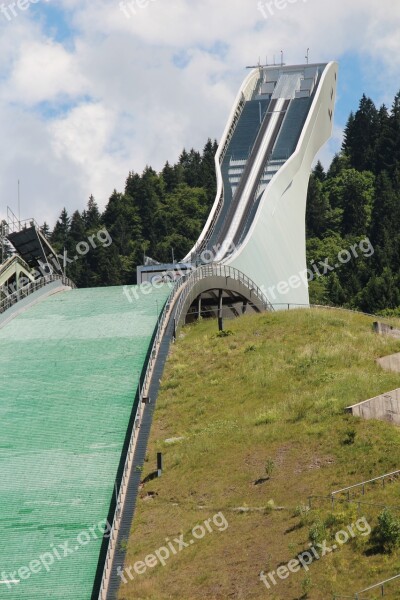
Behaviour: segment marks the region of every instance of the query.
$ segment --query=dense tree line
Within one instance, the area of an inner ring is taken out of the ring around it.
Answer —
[[[353,253],[347,262],[315,278],[310,284],[311,302],[328,303],[374,312],[400,309],[400,122],[400,92],[390,110],[385,106],[377,108],[371,100],[363,95],[357,112],[351,114],[347,122],[342,149],[334,158],[327,173],[319,162],[312,173],[309,186],[306,221],[308,262],[311,270],[328,258],[330,265],[336,265],[341,251],[357,247],[361,240],[369,239],[374,251]],[[45,225],[46,232],[57,251],[67,250],[68,256],[76,256],[76,245],[104,227],[112,237],[113,243],[108,248],[99,247],[67,265],[68,274],[80,287],[134,283],[136,278],[136,266],[143,263],[144,256],[150,256],[161,262],[171,262],[173,256],[179,260],[189,251],[200,233],[215,198],[216,184],[214,160],[218,142],[209,139],[202,152],[184,150],[175,165],[166,164],[159,174],[148,166],[141,175],[132,172],[128,175],[123,193],[114,191],[103,213],[99,211],[93,196],[89,200],[87,209],[81,213],[77,211],[70,216],[63,210],[51,234]]]
[[[166,163],[160,174],[148,166],[140,175],[131,171],[126,180],[124,192],[113,192],[103,213],[100,212],[94,198],[90,198],[86,209],[82,213],[75,211],[70,217],[64,208],[51,234],[45,224],[45,231],[56,251],[61,255],[66,249],[67,255],[67,274],[80,287],[89,287],[136,283],[136,267],[144,262],[144,256],[150,256],[160,262],[172,262],[172,257],[182,259],[196,242],[216,196],[216,183],[214,157],[218,146],[216,141],[208,140],[202,153],[194,150],[183,151],[176,165]],[[72,259],[77,255],[76,246],[95,234],[104,227],[114,241],[108,248],[99,244],[77,260]]]
[[[327,173],[318,163],[310,178],[306,224],[307,228],[307,249],[309,265],[329,257],[330,265],[338,264],[338,254],[367,237],[370,241],[374,251],[365,256],[361,251],[345,264],[310,283],[311,300],[318,303],[329,303],[356,308],[373,313],[390,309],[397,309],[400,305],[400,275],[399,270],[400,248],[400,94],[398,94],[390,111],[384,105],[378,110],[370,98],[363,96],[357,112],[349,117],[346,128],[341,152],[335,157]]]

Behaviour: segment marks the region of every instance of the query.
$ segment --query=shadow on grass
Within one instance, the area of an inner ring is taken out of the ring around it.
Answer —
[[[148,475],[142,480],[141,485],[145,485],[145,484],[158,478],[158,471],[154,471]]]

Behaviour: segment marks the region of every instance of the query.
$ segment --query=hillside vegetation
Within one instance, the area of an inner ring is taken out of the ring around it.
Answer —
[[[162,477],[144,484],[127,547],[126,567],[135,564],[182,534],[189,541],[193,527],[221,513],[229,526],[221,527],[221,515],[216,519],[220,529],[212,521],[205,535],[169,557],[164,566],[154,565],[121,585],[119,600],[189,600],[256,599],[293,600],[303,598],[325,600],[335,593],[351,594],[400,572],[400,560],[396,554],[385,554],[372,549],[372,536],[360,535],[310,565],[308,573],[302,569],[268,589],[259,579],[260,572],[275,571],[313,544],[327,542],[331,547],[334,535],[364,517],[372,528],[376,526],[380,507],[362,506],[358,514],[356,504],[338,503],[333,512],[329,501],[317,500],[312,511],[306,509],[308,495],[324,496],[335,490],[400,468],[400,429],[380,421],[363,421],[344,414],[344,407],[398,387],[399,375],[385,372],[376,365],[375,358],[400,351],[400,341],[374,335],[371,317],[334,310],[305,310],[243,317],[226,324],[232,334],[220,338],[215,321],[203,321],[182,330],[168,361],[159,395],[143,479],[154,471],[157,450],[164,454],[164,471]],[[400,482],[394,481],[383,490],[373,486],[360,501],[397,505]],[[394,584],[385,597],[399,598],[400,583]]]
[[[307,260],[309,269],[316,275],[310,285],[311,301],[316,304],[330,304],[360,309],[366,312],[400,315],[400,277],[398,270],[400,251],[400,95],[397,94],[390,110],[385,106],[377,108],[371,99],[362,96],[357,111],[349,116],[341,151],[333,160],[327,171],[318,162],[311,176],[308,194],[306,222],[307,228]],[[209,215],[216,193],[216,177],[214,159],[218,143],[209,139],[201,152],[183,150],[175,164],[167,163],[159,173],[149,166],[140,174],[134,171],[128,173],[123,191],[113,191],[104,210],[100,211],[94,198],[90,197],[86,210],[69,214],[64,208],[52,232],[46,222],[42,228],[58,253],[67,252],[67,274],[80,287],[89,287],[132,284],[136,282],[136,267],[145,260],[144,256],[168,263],[174,259],[181,260],[194,245]],[[77,254],[76,245],[96,234],[102,228],[106,228],[113,242],[107,247],[100,246],[78,260],[70,260]],[[350,248],[359,247],[361,242],[364,251],[353,252]]]

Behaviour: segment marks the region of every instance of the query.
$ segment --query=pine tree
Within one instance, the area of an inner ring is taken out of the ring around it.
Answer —
[[[43,224],[40,228],[40,230],[44,237],[49,240],[51,236],[51,233],[50,228],[46,221],[45,220]]]
[[[68,243],[68,239],[70,223],[70,219],[67,212],[66,208],[64,207],[56,224],[54,228],[53,232],[51,236],[51,242],[54,246],[56,250],[61,251]]]
[[[99,211],[98,206],[92,194],[88,201],[87,208],[82,215],[85,227],[87,232],[97,231],[100,227],[101,216]]]
[[[392,133],[392,138],[391,142],[393,155],[392,160],[392,173],[396,170],[400,169],[400,91],[395,97],[392,107],[390,118],[390,122]]]
[[[399,278],[389,267],[385,267],[380,276],[373,274],[365,287],[359,295],[359,305],[364,312],[376,313],[388,308],[396,308],[400,306]]]
[[[203,150],[201,161],[201,186],[206,190],[208,199],[208,206],[211,207],[215,199],[216,193],[216,182],[215,159],[215,144],[209,138]]]
[[[322,183],[326,180],[326,174],[323,166],[319,159],[313,170],[313,174],[316,179]]]
[[[374,167],[374,151],[377,140],[379,136],[379,123],[378,112],[372,100],[363,95],[357,113],[350,115],[345,131],[345,137],[342,150],[349,157],[351,166],[359,171],[367,170],[372,171]]]
[[[141,176],[131,170],[128,175],[125,185],[125,194],[130,196],[132,199],[136,199],[140,192],[140,188]]]
[[[342,173],[342,172],[350,167],[350,163],[349,158],[344,152],[342,152],[335,155],[329,168],[327,174],[327,179],[332,179],[336,177]]]
[[[355,112],[351,111],[346,124],[343,135],[343,139],[342,150],[344,153],[352,147],[355,125],[355,118],[354,113]]]
[[[186,184],[180,184],[173,194],[168,195],[160,216],[165,228],[165,233],[161,241],[157,244],[156,251],[156,256],[158,260],[170,262],[171,258],[171,248],[174,249],[175,256],[178,260],[183,258],[194,244],[200,233],[208,213],[206,191],[202,188],[191,188]]]
[[[79,211],[75,211],[72,216],[69,231],[67,243],[65,245],[67,252],[67,258],[72,259],[73,263],[67,262],[66,269],[66,273],[70,279],[72,279],[78,287],[84,287],[88,273],[88,264],[86,260],[86,257],[78,255],[77,249],[77,245],[86,241],[86,233],[84,220]]]
[[[183,167],[183,172],[184,180],[188,186],[193,187],[202,187],[202,158],[199,152],[198,152],[193,149],[188,153],[184,150],[181,155],[179,160],[179,164]]]
[[[371,217],[372,206],[374,191],[374,177],[372,173],[368,172],[359,173],[355,169],[351,169],[344,172],[341,177],[342,188],[341,191],[341,203],[343,210],[343,220],[342,229],[344,235],[358,235],[362,236],[366,234],[369,228]]]
[[[84,217],[82,217],[79,211],[75,211],[72,216],[70,224],[69,233],[69,240],[75,244],[85,240],[86,234],[86,226],[85,222]]]
[[[394,187],[392,180],[387,172],[383,171],[377,178],[375,196],[372,217],[371,237],[374,244],[381,245],[387,240],[387,237],[391,237],[400,232],[400,201],[399,192]]]
[[[386,106],[383,104],[378,113],[379,129],[379,133],[375,149],[374,168],[376,174],[378,174],[385,170],[392,172],[394,168],[394,149],[395,141],[393,137],[393,134],[390,115]]]
[[[328,290],[329,299],[331,303],[337,306],[343,306],[346,302],[348,300],[348,296],[345,292],[341,284],[337,273],[333,272],[328,278],[327,290]]]
[[[150,251],[152,252],[159,236],[159,231],[162,224],[160,221],[160,213],[161,205],[164,199],[165,194],[163,181],[152,168],[147,167],[142,174],[140,185],[140,192],[138,196],[135,200],[135,203],[138,208],[142,224],[142,233],[144,238],[150,241]]]
[[[326,231],[330,210],[329,202],[327,197],[323,190],[323,185],[319,178],[313,173],[310,178],[307,201],[306,222],[307,237],[319,237]]]
[[[113,245],[116,245],[118,251],[121,256],[129,256],[137,245],[142,245],[143,240],[142,225],[138,209],[134,201],[129,195],[118,193],[115,189],[106,207],[103,217],[103,221],[113,240]],[[140,262],[142,261],[142,257],[140,257]]]
[[[161,174],[163,178],[165,185],[165,191],[167,194],[172,192],[176,189],[178,185],[184,182],[184,178],[183,169],[181,165],[170,166],[168,160],[163,169]]]

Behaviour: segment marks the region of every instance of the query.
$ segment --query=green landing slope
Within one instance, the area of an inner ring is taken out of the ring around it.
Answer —
[[[17,317],[0,330],[0,519],[2,538],[0,546],[0,597],[12,600],[42,600],[46,598],[69,600],[90,600],[101,544],[101,530],[107,517],[118,467],[139,379],[157,321],[169,292],[169,288],[157,290],[130,303],[120,287],[68,291],[44,300]]]

